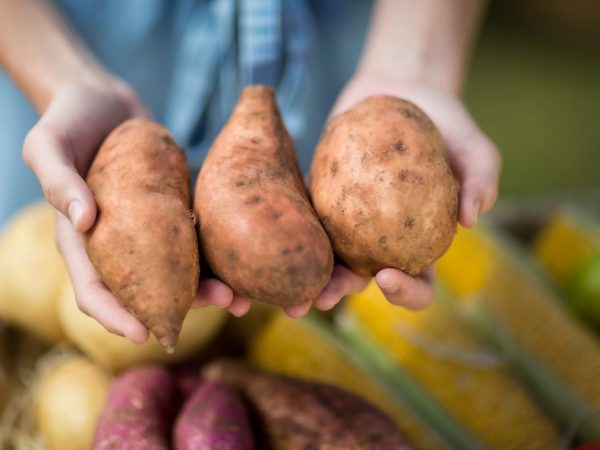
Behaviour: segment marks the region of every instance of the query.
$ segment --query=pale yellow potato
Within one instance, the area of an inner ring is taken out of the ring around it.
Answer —
[[[92,443],[97,421],[106,399],[111,381],[110,376],[107,372],[86,358],[79,356],[69,356],[64,359],[60,359],[57,363],[43,374],[36,387],[34,404],[35,416],[38,431],[41,436],[47,450],[90,450]]]
[[[0,240],[0,317],[23,328],[49,343],[61,341],[63,336],[56,313],[56,306],[62,282],[66,277],[66,269],[61,256],[56,246],[54,234],[55,228],[54,209],[44,201],[26,207],[16,214],[1,233]]]

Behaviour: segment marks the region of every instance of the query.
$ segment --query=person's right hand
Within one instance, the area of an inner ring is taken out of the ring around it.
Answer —
[[[23,144],[23,157],[28,166],[34,171],[48,200],[59,212],[56,216],[56,237],[58,246],[66,263],[75,292],[78,305],[82,311],[95,319],[111,332],[124,336],[137,343],[143,343],[148,337],[148,331],[139,321],[125,310],[102,282],[86,253],[82,235],[94,224],[97,211],[95,200],[83,177],[87,171],[101,142],[115,127],[128,118],[148,114],[132,88],[122,82],[111,78],[99,81],[63,86],[53,97],[37,124],[30,130]]]

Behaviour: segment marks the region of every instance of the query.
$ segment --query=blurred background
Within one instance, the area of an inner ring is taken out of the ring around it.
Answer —
[[[582,192],[600,186],[600,124],[598,118],[600,103],[600,2],[589,0],[566,2],[558,0],[492,1],[473,56],[470,76],[466,86],[466,102],[480,125],[497,144],[504,158],[504,168],[500,190],[502,197],[528,197],[546,193]]]
[[[88,450],[114,380],[119,380],[124,371],[149,362],[170,367],[170,376],[183,388],[196,388],[200,368],[223,355],[240,359],[262,371],[319,381],[356,394],[390,416],[415,449],[484,448],[495,450],[600,449],[600,122],[600,0],[508,0],[491,3],[473,54],[465,94],[468,109],[500,149],[504,160],[499,204],[490,217],[471,232],[460,228],[451,247],[436,266],[440,289],[432,307],[417,313],[388,304],[373,283],[363,292],[349,297],[332,313],[293,321],[277,310],[256,303],[247,317],[237,319],[216,308],[199,308],[188,313],[175,354],[165,354],[153,337],[140,347],[103,329],[97,322],[77,309],[73,290],[54,242],[54,211],[44,203],[31,204],[4,225],[0,216],[0,450]],[[360,50],[361,34],[369,17],[369,2],[340,0],[325,19],[353,33],[353,38],[335,42],[331,25],[318,29],[322,68],[350,75],[353,68],[333,60],[352,60]],[[0,201],[15,206],[32,201],[41,192],[22,193],[0,188]],[[315,94],[333,102],[339,86],[325,86]],[[0,123],[8,123],[16,112],[0,105]],[[10,151],[0,135],[0,168]],[[17,178],[34,176],[21,164]],[[306,111],[325,117],[328,111]],[[298,399],[285,399],[293,407]]]

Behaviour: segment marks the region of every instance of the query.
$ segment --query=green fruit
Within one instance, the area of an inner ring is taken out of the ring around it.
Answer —
[[[584,320],[591,324],[600,331],[600,253],[591,258],[578,269],[574,274],[566,289],[567,298],[570,305]]]

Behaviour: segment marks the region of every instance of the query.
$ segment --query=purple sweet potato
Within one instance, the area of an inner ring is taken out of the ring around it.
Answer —
[[[196,293],[199,274],[198,246],[191,207],[191,197],[188,168],[185,155],[172,139],[167,129],[147,119],[138,118],[128,120],[115,129],[103,142],[88,173],[87,180],[98,206],[98,215],[95,224],[88,234],[87,253],[102,279],[122,304],[148,328],[167,351],[173,351],[183,322]]]
[[[219,362],[208,367],[205,372],[207,379],[216,379],[236,385],[244,395],[251,407],[259,430],[260,447],[272,450],[322,450],[407,450],[411,448],[392,420],[363,400],[347,392],[329,385],[281,376],[271,375],[258,372],[236,363],[228,362]]]
[[[95,434],[93,445],[94,450],[169,450],[170,431],[178,405],[178,395],[175,381],[166,369],[152,366],[142,366],[130,370],[117,378],[112,384],[108,399],[100,416]]]
[[[248,413],[240,395],[234,387],[228,384],[220,382],[205,381],[200,383],[186,402],[178,416],[174,430],[174,450],[254,450],[254,438]]]

